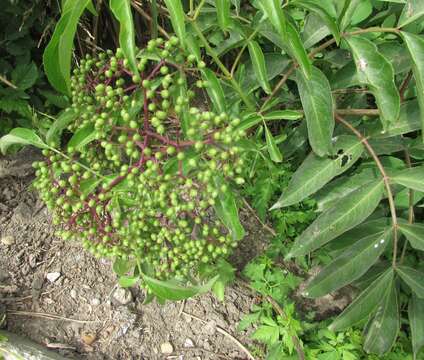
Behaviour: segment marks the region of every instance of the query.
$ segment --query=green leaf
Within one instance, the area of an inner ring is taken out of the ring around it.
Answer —
[[[277,326],[262,325],[258,327],[258,328],[251,336],[252,339],[260,341],[266,344],[271,345],[275,344],[278,340],[280,334],[279,327]]]
[[[303,118],[303,113],[298,111],[292,110],[276,110],[278,111],[273,111],[269,113],[262,115],[255,113],[249,114],[247,117],[243,118],[239,125],[237,127],[238,130],[246,130],[264,121],[273,120],[297,120]]]
[[[226,103],[224,93],[222,88],[220,82],[213,71],[209,69],[204,69],[202,72],[204,77],[208,84],[206,89],[209,96],[217,112],[221,113],[226,111]]]
[[[339,24],[340,31],[343,31],[350,25],[355,12],[359,5],[361,4],[362,0],[346,0],[345,5],[340,17],[339,22],[340,26]]]
[[[284,42],[290,55],[295,58],[295,59],[299,65],[301,70],[303,74],[306,79],[310,80],[313,72],[313,67],[304,46],[300,36],[296,29],[291,23],[287,23],[287,37],[288,41]]]
[[[336,155],[335,158],[322,158],[313,153],[310,154],[296,171],[292,177],[287,188],[283,193],[278,201],[272,208],[273,209],[292,205],[298,203],[317,191],[332,179],[347,170],[356,162],[363,152],[363,146],[360,140],[353,136],[343,135],[337,138],[334,145]]]
[[[334,207],[320,215],[296,240],[287,258],[303,256],[325,244],[364,221],[377,207],[383,195],[384,185],[382,180],[371,182],[346,196],[336,203]]]
[[[419,298],[415,296],[412,296],[409,302],[408,311],[409,322],[410,324],[411,338],[414,355],[417,356],[420,351],[424,346],[424,300]]]
[[[181,43],[184,47],[186,35],[185,20],[185,15],[182,4],[182,1],[178,0],[164,0],[170,16],[172,25],[175,32],[179,38]]]
[[[215,5],[217,11],[217,15],[218,23],[221,29],[224,31],[228,29],[230,25],[231,20],[230,15],[230,10],[231,4],[230,0],[216,0]]]
[[[374,96],[381,115],[381,118],[384,128],[387,129],[390,123],[395,123],[399,117],[400,109],[400,97],[394,79],[394,71],[392,66],[388,60],[379,52],[375,44],[366,38],[358,36],[353,36],[345,40],[348,44],[352,52],[356,65],[358,77],[360,83],[367,85]]]
[[[396,270],[399,275],[406,284],[408,284],[411,289],[419,298],[424,299],[424,273],[407,266],[396,266]]]
[[[32,113],[28,101],[21,99],[19,99],[3,97],[4,98],[0,98],[0,109],[9,114],[13,112],[15,112],[24,117],[30,119],[32,118]]]
[[[46,141],[49,145],[53,142],[58,143],[60,138],[60,136],[64,129],[74,120],[75,120],[78,115],[76,111],[75,112],[72,108],[68,108],[71,109],[63,111],[53,123],[50,127],[46,135]]]
[[[283,157],[278,147],[275,142],[275,140],[273,136],[270,132],[267,126],[265,124],[265,134],[268,152],[272,161],[277,162],[282,162]]]
[[[34,85],[38,77],[38,71],[37,67],[34,62],[26,64],[20,64],[12,71],[11,75],[12,79],[12,83],[16,86],[21,90],[26,90]]]
[[[245,233],[244,229],[240,222],[238,214],[238,209],[235,200],[234,196],[228,185],[225,181],[221,176],[215,176],[214,181],[215,185],[218,190],[219,194],[215,201],[216,201],[214,208],[218,216],[223,222],[227,228],[230,232],[234,240],[240,240],[244,237]]]
[[[163,281],[152,278],[146,275],[143,275],[143,278],[146,284],[153,293],[158,297],[162,299],[176,301],[187,299],[196,295],[208,292],[212,287],[215,282],[219,276],[215,277],[202,286],[182,286],[174,281]]]
[[[134,267],[134,263],[131,261],[127,259],[123,258],[116,258],[113,264],[112,268],[115,273],[120,276],[124,276],[125,275]]]
[[[334,128],[333,99],[330,85],[325,75],[317,68],[313,66],[311,79],[309,80],[304,77],[302,72],[298,71],[296,78],[301,100],[305,113],[308,130],[308,137],[312,148],[318,156],[330,155],[333,151],[332,144],[332,137]]]
[[[257,2],[257,4],[265,15],[266,15],[274,28],[279,34],[283,39],[286,38],[286,27],[287,25],[284,13],[282,9],[280,0],[262,0]]]
[[[322,270],[312,280],[305,291],[305,295],[312,298],[321,297],[342,287],[351,283],[365,274],[368,270],[381,256],[390,240],[392,230],[391,228],[384,231],[364,237],[356,242],[342,253],[333,261]]]
[[[400,16],[398,23],[398,28],[401,28],[406,26],[407,25],[420,19],[424,16],[424,3],[420,0],[407,0],[407,1]]]
[[[424,251],[424,224],[412,224],[400,223],[399,225],[399,229],[402,233],[407,239],[413,248],[417,249],[418,250]]]
[[[9,146],[14,145],[31,145],[42,149],[49,148],[34,131],[26,128],[14,128],[10,133],[0,138],[0,149],[1,153],[5,154]]]
[[[364,350],[368,353],[376,354],[381,356],[390,350],[396,341],[400,326],[400,321],[398,297],[396,288],[393,283],[390,286],[389,291],[386,292],[384,297],[377,308],[374,316],[370,321],[366,331],[364,342]]]
[[[296,0],[290,4],[294,5],[301,6],[308,10],[317,14],[325,23],[332,33],[338,45],[340,41],[340,32],[337,24],[325,8],[321,6],[318,2],[311,0]]]
[[[91,179],[81,180],[79,186],[79,191],[80,191],[82,195],[86,196],[96,189],[98,185],[102,182],[102,179],[94,178],[89,178]]]
[[[110,0],[109,3],[110,8],[113,13],[115,17],[120,23],[119,40],[120,47],[125,56],[129,63],[130,68],[134,75],[139,73],[138,72],[136,60],[136,55],[135,36],[133,19],[131,11],[131,0]]]
[[[332,323],[329,327],[331,331],[339,331],[350,327],[364,319],[376,310],[381,301],[391,289],[393,285],[393,272],[392,268],[389,268],[375,280],[359,295],[355,299]]]
[[[390,177],[392,182],[396,183],[415,190],[420,191],[424,191],[424,166],[419,166],[417,167],[409,168],[396,173]]]
[[[81,149],[92,141],[96,139],[96,132],[93,124],[90,124],[80,129],[75,132],[75,133],[69,141],[67,145],[68,149],[72,148],[76,151],[80,150]]]
[[[424,41],[422,36],[409,33],[405,32],[401,32],[402,36],[410,54],[412,60],[413,66],[413,72],[415,80],[417,91],[417,97],[420,110],[421,118],[421,126],[424,130],[424,59]],[[424,6],[421,4],[423,13],[424,15]],[[424,131],[423,134],[424,137]]]
[[[48,102],[53,105],[61,109],[65,109],[70,107],[70,103],[69,98],[65,95],[59,94],[54,91],[44,90],[37,89],[38,93],[39,93],[44,97],[45,97]]]
[[[120,276],[118,281],[119,285],[123,288],[128,288],[133,286],[137,284],[140,280],[141,279],[137,276],[130,276],[122,275],[124,276]]]
[[[70,94],[70,81],[71,61],[74,37],[76,32],[79,19],[90,0],[82,0],[74,1],[67,1],[60,19],[56,26],[52,37],[43,54],[43,61],[44,67],[48,80],[57,91],[67,94]]]
[[[268,78],[264,55],[259,44],[255,41],[251,40],[248,44],[249,53],[253,66],[254,71],[257,79],[264,91],[269,95],[272,91],[269,83]]]

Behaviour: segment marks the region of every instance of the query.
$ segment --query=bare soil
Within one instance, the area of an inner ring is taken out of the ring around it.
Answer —
[[[0,157],[0,303],[7,308],[6,326],[9,331],[23,335],[58,352],[70,359],[177,359],[181,360],[200,359],[249,359],[239,344],[251,349],[258,346],[251,342],[247,333],[236,330],[240,319],[258,299],[246,289],[237,285],[228,289],[225,303],[221,303],[210,293],[184,302],[142,305],[144,295],[135,287],[130,293],[118,288],[110,260],[98,259],[83,250],[78,243],[65,242],[54,236],[54,229],[48,212],[31,187],[33,176],[30,164],[40,155],[35,151],[28,149],[13,157]],[[258,230],[251,230],[234,259],[240,268],[251,258],[258,254],[265,243],[266,234]],[[262,229],[253,219],[244,214],[247,229]]]

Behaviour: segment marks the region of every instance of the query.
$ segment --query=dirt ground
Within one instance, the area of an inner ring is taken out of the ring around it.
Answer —
[[[250,349],[257,346],[250,341],[247,332],[237,332],[238,322],[257,299],[246,289],[236,285],[228,289],[225,303],[221,303],[209,294],[190,299],[185,302],[142,305],[144,295],[137,289],[126,291],[118,288],[109,260],[97,259],[85,251],[76,243],[65,242],[55,237],[49,214],[30,186],[33,178],[31,163],[39,156],[36,151],[28,149],[14,157],[0,158],[0,303],[7,308],[6,329],[23,335],[60,353],[69,359],[176,359],[180,360],[201,359],[249,359],[240,344]],[[250,231],[241,248],[242,252],[234,256],[240,266],[260,251],[264,244],[265,234]],[[261,229],[246,215],[244,221],[249,229]]]

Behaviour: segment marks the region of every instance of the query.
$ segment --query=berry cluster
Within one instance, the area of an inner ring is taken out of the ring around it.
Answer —
[[[133,72],[122,51],[102,53],[95,57],[87,56],[74,71],[72,79],[72,109],[76,115],[67,128],[72,136],[66,147],[59,144],[49,144],[62,151],[43,150],[47,160],[35,164],[37,177],[35,185],[49,209],[53,210],[55,223],[61,226],[59,233],[64,239],[74,238],[81,239],[85,248],[100,256],[133,257],[154,269],[154,275],[160,279],[189,275],[202,263],[210,263],[228,254],[237,242],[212,211],[213,207],[228,190],[229,183],[243,184],[244,180],[241,176],[243,163],[237,143],[245,134],[236,128],[240,120],[223,113],[219,114],[189,106],[198,89],[209,86],[201,75],[204,64],[191,55],[187,56],[179,46],[177,37],[166,41],[159,39],[151,40],[146,48],[137,57],[138,74]]]

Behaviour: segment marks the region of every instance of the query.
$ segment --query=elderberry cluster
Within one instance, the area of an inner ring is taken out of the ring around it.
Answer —
[[[73,73],[71,84],[73,105],[68,111],[73,114],[64,134],[65,144],[53,143],[48,145],[60,150],[44,150],[45,161],[34,163],[37,177],[35,184],[45,202],[54,215],[54,222],[60,226],[59,235],[65,239],[81,239],[84,247],[99,256],[127,257],[135,258],[153,270],[154,276],[161,279],[192,274],[200,263],[212,263],[221,257],[227,256],[237,241],[214,213],[213,208],[226,196],[229,184],[243,184],[241,148],[235,144],[246,134],[237,128],[240,120],[225,113],[215,113],[189,105],[194,97],[209,85],[201,76],[205,64],[192,55],[187,56],[179,46],[177,37],[166,41],[159,39],[151,40],[146,48],[137,56],[136,71],[119,48],[115,54],[110,51],[85,58]]]

